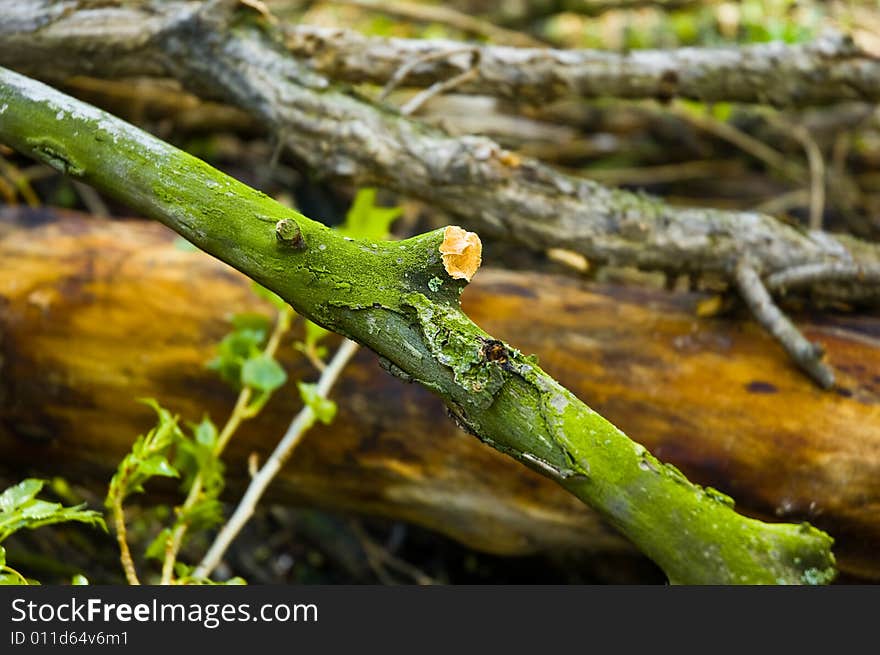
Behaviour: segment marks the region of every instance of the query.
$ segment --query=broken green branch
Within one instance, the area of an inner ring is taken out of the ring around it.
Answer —
[[[715,490],[691,484],[676,468],[662,463],[571,394],[537,366],[536,361],[485,333],[461,311],[458,297],[468,282],[451,277],[439,253],[445,230],[437,230],[399,242],[373,242],[345,237],[126,123],[19,74],[0,68],[0,141],[96,187],[169,226],[197,246],[233,266],[280,295],[301,314],[374,350],[390,372],[423,385],[443,398],[456,422],[485,442],[553,479],[598,511],[665,571],[671,582],[690,584],[824,583],[835,576],[831,537],[807,524],[769,524],[737,514],[730,499]]]

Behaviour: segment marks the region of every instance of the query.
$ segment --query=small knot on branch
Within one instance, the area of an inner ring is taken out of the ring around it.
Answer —
[[[286,218],[277,222],[275,229],[276,238],[279,243],[287,248],[300,249],[304,247],[304,241],[300,227],[294,220]]]

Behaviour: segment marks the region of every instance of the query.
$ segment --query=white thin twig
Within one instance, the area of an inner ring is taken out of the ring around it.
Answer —
[[[315,415],[311,407],[305,406],[294,419],[271,455],[253,478],[233,514],[220,531],[206,554],[194,572],[193,578],[207,578],[219,564],[227,549],[253,514],[261,497],[301,439],[315,420]],[[325,399],[347,363],[358,349],[358,343],[345,339],[321,375],[317,385],[317,394]]]

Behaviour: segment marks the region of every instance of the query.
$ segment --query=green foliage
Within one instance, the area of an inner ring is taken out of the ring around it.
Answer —
[[[85,505],[65,506],[60,503],[46,501],[36,498],[46,481],[32,478],[23,481],[5,490],[0,497],[0,543],[17,531],[23,529],[32,529],[51,524],[66,522],[78,522],[106,528],[100,513],[84,509]]]
[[[183,436],[174,416],[151,398],[143,401],[157,412],[158,424],[146,434],[138,437],[129,453],[123,459],[111,481],[105,503],[109,507],[120,504],[132,493],[143,492],[143,485],[152,477],[179,477],[179,471],[168,462],[168,455],[170,447]]]
[[[218,496],[224,485],[224,470],[222,462],[219,458],[217,452],[218,433],[216,427],[208,417],[204,417],[200,423],[190,425],[192,436],[182,434],[177,444],[174,462],[175,467],[180,471],[183,477],[182,489],[188,490],[192,485],[197,475],[201,475],[201,484],[204,491],[208,492],[213,496]]]
[[[253,327],[245,321],[241,321],[242,327],[235,326],[232,332],[225,336],[218,346],[216,356],[206,364],[209,369],[217,371],[222,379],[237,389],[242,386],[242,369],[247,361],[262,354],[262,346],[267,339],[268,329]]]
[[[335,402],[320,395],[316,384],[300,382],[297,385],[304,404],[312,410],[318,420],[325,424],[330,424],[335,417],[337,410],[337,406]]]
[[[225,337],[218,346],[216,356],[207,363],[208,368],[217,371],[222,379],[238,390],[248,386],[256,393],[247,410],[247,414],[252,417],[265,405],[272,393],[284,384],[287,379],[286,372],[274,358],[264,351],[271,327],[270,321],[264,316],[256,314],[240,314],[233,317],[233,331]],[[281,312],[290,312],[287,304],[276,295],[257,284],[253,284],[254,292],[268,300]]]
[[[293,345],[295,349],[306,355],[311,362],[316,363],[323,361],[327,354],[327,348],[319,343],[331,332],[310,321],[304,320],[304,340],[295,342]]]
[[[261,392],[270,393],[284,384],[288,378],[285,371],[275,359],[262,353],[245,361],[242,367],[241,376],[242,384],[251,387]]]
[[[164,559],[165,555],[166,546],[171,535],[172,529],[169,527],[164,527],[147,546],[144,556],[148,559],[152,559],[157,561],[161,561]]]
[[[45,485],[46,481],[40,479],[28,478],[4,491],[0,496],[0,543],[19,530],[36,528],[47,525],[69,522],[78,522],[107,529],[100,512],[85,509],[85,504],[65,506],[60,503],[43,500],[36,497]],[[29,580],[7,565],[5,548],[0,545],[0,585],[39,584],[35,581]]]
[[[358,191],[342,225],[337,228],[338,232],[351,238],[369,240],[386,240],[390,235],[390,228],[392,224],[402,213],[402,209],[398,207],[382,207],[375,204],[377,191],[373,188],[363,188]]]

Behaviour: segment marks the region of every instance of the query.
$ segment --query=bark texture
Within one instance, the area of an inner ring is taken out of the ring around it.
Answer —
[[[807,335],[824,340],[844,388],[840,393],[821,393],[803,378],[767,335],[745,318],[697,319],[693,311],[700,296],[585,284],[557,276],[482,270],[462,297],[467,313],[500,338],[514,338],[526,352],[540,352],[542,365],[582,398],[693,479],[735,496],[744,512],[761,517],[812,521],[835,536],[840,570],[852,575],[880,580],[880,426],[875,416],[880,402],[880,317],[802,317]],[[188,420],[198,420],[206,410],[218,422],[228,414],[236,395],[203,365],[228,329],[230,313],[271,311],[250,292],[247,278],[208,256],[174,248],[173,234],[158,225],[136,221],[117,223],[40,211],[5,210],[0,216],[0,302],[0,460],[8,472],[66,476],[68,480],[104,486],[134,437],[149,427],[154,415],[134,399],[153,396]],[[442,403],[418,385],[408,384],[380,370],[376,355],[363,351],[344,374],[335,393],[341,414],[331,427],[315,427],[271,489],[273,501],[405,519],[442,532],[476,548],[507,555],[561,549],[610,552],[632,548],[592,512],[556,484],[479,443],[447,420]],[[291,382],[232,444],[227,459],[233,489],[247,482],[247,457],[252,451],[265,458],[298,408],[298,396]],[[281,352],[293,379],[316,374],[286,345]]]
[[[759,213],[675,208],[648,196],[609,189],[591,181],[563,174],[532,159],[520,158],[482,137],[452,137],[383,108],[333,84],[290,54],[249,18],[231,25],[229,15],[215,5],[209,10],[200,3],[174,2],[78,10],[76,1],[25,0],[10,17],[0,15],[0,64],[56,81],[77,73],[101,76],[161,75],[173,77],[201,96],[219,98],[244,109],[275,132],[309,169],[317,174],[382,186],[420,199],[456,217],[469,227],[504,237],[537,251],[557,246],[579,252],[595,263],[623,264],[672,273],[719,274],[732,282],[738,259],[747,251],[762,276],[801,265],[835,262],[869,266],[880,262],[880,247],[843,236],[803,231]],[[880,302],[880,286],[836,279],[805,286],[798,291],[822,301]]]
[[[401,84],[413,86],[427,86],[475,68],[476,76],[456,86],[455,92],[489,95],[525,103],[542,104],[565,97],[642,99],[651,98],[666,100],[678,97],[705,102],[757,103],[789,108],[853,101],[880,101],[880,60],[864,52],[843,35],[826,34],[810,44],[792,45],[779,42],[740,47],[639,50],[622,53],[594,50],[563,50],[473,44],[469,47],[457,41],[368,37],[350,30],[300,25],[285,29],[286,44],[293,54],[306,59],[312,69],[332,78],[357,83],[387,84],[404,66],[413,66]]]

